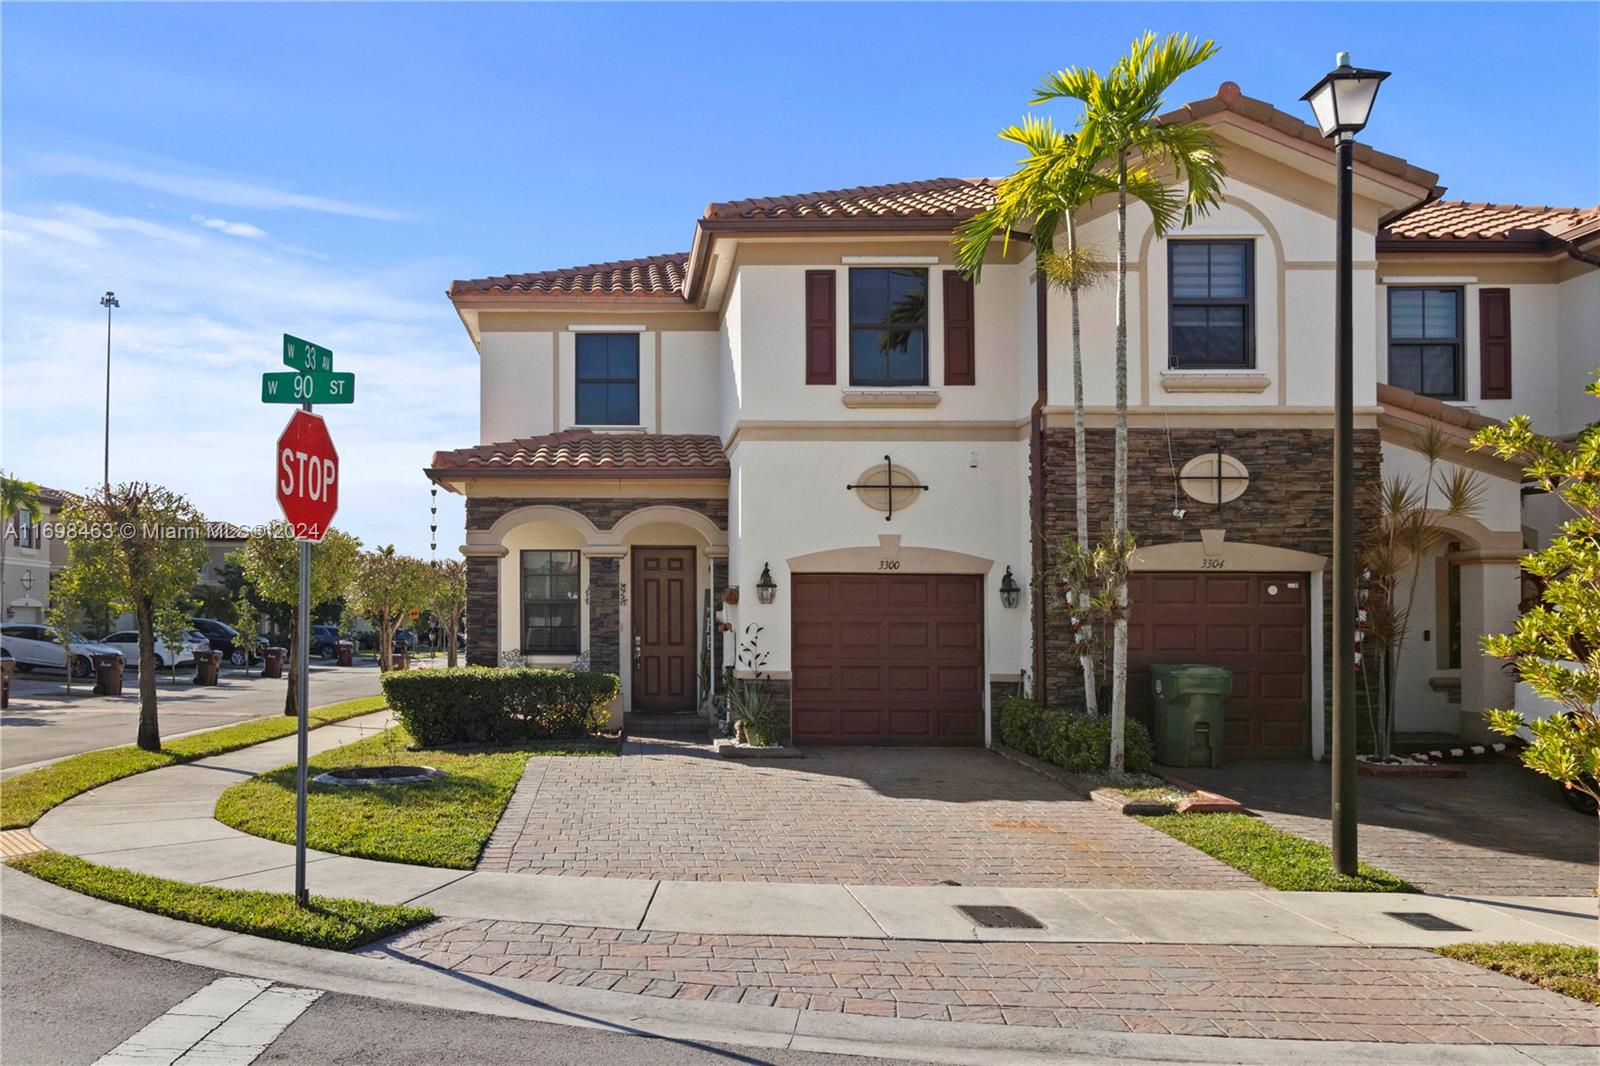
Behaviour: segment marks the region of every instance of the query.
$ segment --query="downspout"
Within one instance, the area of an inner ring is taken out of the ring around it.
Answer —
[[[1037,267],[1036,249],[1036,330],[1037,396],[1030,413],[1030,496],[1034,596],[1032,597],[1034,666],[1034,699],[1042,707],[1046,705],[1047,679],[1045,639],[1045,618],[1047,591],[1045,579],[1044,506],[1043,411],[1048,394],[1047,288]]]

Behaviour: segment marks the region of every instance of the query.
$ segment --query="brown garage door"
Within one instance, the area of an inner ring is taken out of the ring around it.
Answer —
[[[1149,664],[1155,662],[1204,662],[1233,670],[1233,688],[1225,723],[1224,756],[1290,757],[1309,754],[1309,677],[1308,578],[1303,574],[1245,574],[1139,573],[1130,575],[1129,711],[1150,725]]]
[[[794,741],[804,744],[900,743],[930,745],[973,745],[982,743],[983,676],[981,578],[969,575],[801,575],[795,575],[792,614],[792,708]]]

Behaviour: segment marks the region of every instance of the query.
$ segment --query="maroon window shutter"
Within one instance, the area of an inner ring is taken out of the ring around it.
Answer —
[[[1480,304],[1479,308],[1481,393],[1483,399],[1512,399],[1510,297],[1508,288],[1484,288],[1479,290]]]
[[[806,385],[830,385],[836,383],[836,270],[808,270],[805,275],[806,325]]]
[[[972,281],[957,271],[944,272],[943,279],[945,357],[944,383],[949,386],[964,385],[975,385],[975,337],[974,288]]]

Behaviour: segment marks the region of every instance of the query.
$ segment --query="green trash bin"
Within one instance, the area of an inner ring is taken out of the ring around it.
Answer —
[[[1221,766],[1225,710],[1231,690],[1232,674],[1228,669],[1198,663],[1162,663],[1151,665],[1151,693],[1153,710],[1155,758],[1161,764],[1174,767]]]

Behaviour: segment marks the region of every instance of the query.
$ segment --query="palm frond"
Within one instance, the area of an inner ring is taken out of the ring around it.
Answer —
[[[1106,266],[1104,259],[1095,249],[1080,245],[1068,249],[1064,252],[1048,250],[1042,244],[1037,254],[1040,273],[1051,284],[1063,290],[1091,288],[1110,277],[1113,272]]]

